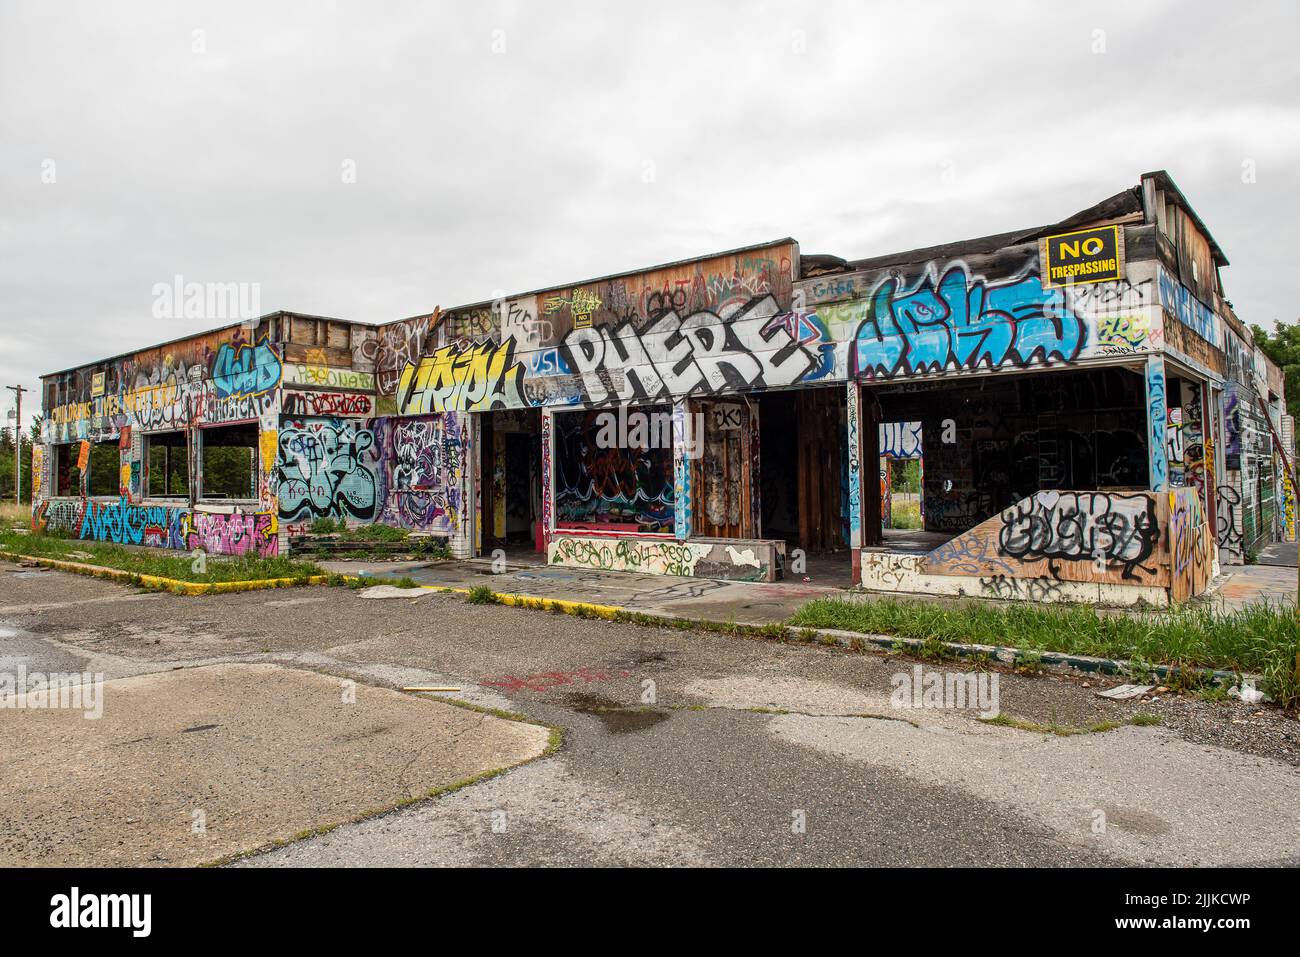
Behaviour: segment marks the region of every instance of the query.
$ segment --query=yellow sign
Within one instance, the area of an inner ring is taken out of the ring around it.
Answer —
[[[1040,253],[1043,267],[1042,284],[1046,287],[1119,280],[1123,278],[1124,256],[1123,229],[1115,224],[1046,237],[1040,241]]]

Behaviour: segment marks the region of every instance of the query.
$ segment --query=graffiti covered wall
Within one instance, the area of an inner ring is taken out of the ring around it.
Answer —
[[[805,347],[815,347],[823,356],[823,367],[837,376],[874,380],[1020,369],[1149,352],[1162,342],[1162,325],[1153,264],[1133,263],[1125,280],[1064,288],[1044,288],[1040,280],[1038,256],[1032,244],[1027,244],[1014,272],[987,275],[962,260],[928,262],[919,267],[893,268],[805,280],[796,286],[807,311],[798,324]]]
[[[784,563],[783,543],[740,540],[729,542],[716,540],[684,542],[669,539],[591,538],[568,534],[559,536],[547,546],[548,564],[597,571],[626,571],[683,577],[695,577],[749,581],[774,581],[782,575]]]
[[[275,474],[279,518],[286,523],[309,523],[322,517],[352,523],[374,523],[380,512],[379,454],[373,429],[365,422],[336,419],[286,419],[281,422],[278,434]]]
[[[57,529],[81,540],[109,544],[146,546],[240,556],[270,557],[279,554],[278,523],[275,514],[260,512],[212,512],[201,507],[173,506],[158,504],[132,504],[125,496],[116,501],[55,499],[39,503],[34,513],[34,523],[39,530]]]
[[[396,404],[401,415],[543,406],[601,406],[785,386],[823,378],[832,371],[821,349],[805,340],[808,333],[790,310],[797,247],[782,245],[594,282],[441,314],[438,331],[426,331],[423,355],[407,358],[397,379]]]
[[[408,419],[384,418],[374,422],[374,432],[382,466],[380,474],[382,511],[380,520],[387,525],[454,538],[464,533],[466,518],[471,507],[466,496],[466,468],[470,419],[464,414],[448,413],[443,415]]]
[[[41,436],[45,443],[96,442],[118,439],[124,427],[143,433],[184,429],[197,423],[208,425],[261,420],[275,413],[282,368],[277,348],[264,338],[253,344],[245,339],[243,329],[201,337],[46,379],[57,388],[57,404],[47,407]],[[94,394],[95,369],[104,375],[102,394]]]
[[[1240,372],[1240,378],[1230,377],[1225,386],[1222,411],[1223,439],[1220,457],[1222,470],[1214,490],[1217,542],[1227,561],[1240,562],[1272,540],[1285,519],[1285,487],[1279,489],[1281,472],[1273,450],[1269,422],[1259,404],[1258,381],[1248,366]]]
[[[194,429],[250,422],[262,431],[275,429],[284,364],[279,347],[264,334],[252,334],[242,325],[44,378],[45,414],[42,423],[42,482],[32,510],[34,527],[54,527],[86,541],[202,550],[237,555],[275,555],[279,549],[271,459],[261,454],[254,467],[255,504],[215,505],[149,501],[148,439],[152,435],[184,433],[183,445],[191,448]],[[89,498],[86,487],[61,489],[51,469],[60,449],[66,462],[76,442],[117,444],[116,495]],[[195,467],[191,464],[188,484],[193,484]]]
[[[1195,489],[1176,489],[1165,492],[1114,493],[1046,490],[1038,492],[922,556],[864,555],[863,582],[868,588],[1043,601],[1081,601],[1123,604],[1181,602],[1205,590],[1212,573],[1212,535]]]

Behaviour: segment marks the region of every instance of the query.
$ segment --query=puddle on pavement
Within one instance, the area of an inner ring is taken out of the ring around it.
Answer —
[[[1105,822],[1122,830],[1145,836],[1157,836],[1167,833],[1172,829],[1168,822],[1156,815],[1139,809],[1104,805],[1102,809],[1105,815]]]
[[[668,718],[668,713],[657,709],[642,707],[629,707],[611,699],[596,695],[584,693],[576,693],[567,696],[565,700],[569,707],[576,712],[595,716],[603,723],[607,731],[613,734],[631,733],[644,730],[660,723]]]

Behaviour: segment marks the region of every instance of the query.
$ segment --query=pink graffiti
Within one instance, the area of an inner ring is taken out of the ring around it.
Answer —
[[[274,515],[267,513],[239,514],[220,514],[197,512],[185,514],[183,527],[185,547],[189,549],[201,549],[209,553],[242,556],[272,557],[278,555],[277,521]]]

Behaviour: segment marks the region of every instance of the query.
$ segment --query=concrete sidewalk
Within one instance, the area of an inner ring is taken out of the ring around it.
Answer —
[[[1253,605],[1268,604],[1276,605],[1285,604],[1295,606],[1298,588],[1296,567],[1258,564],[1252,565],[1230,566],[1227,572],[1204,600],[1216,608],[1228,611],[1241,610]]]
[[[0,792],[0,866],[191,866],[296,836],[309,829],[346,822],[492,770],[509,767],[542,755],[549,741],[547,727],[508,720],[385,688],[345,682],[340,678],[277,664],[227,664],[181,669],[104,681],[101,718],[87,721],[80,710],[25,706],[30,695],[18,699],[18,707],[0,710],[0,762],[7,770]]]
[[[424,586],[467,588],[486,585],[496,592],[605,605],[645,613],[760,626],[785,621],[807,601],[825,596],[861,600],[893,598],[958,606],[977,599],[958,599],[902,593],[890,594],[795,582],[753,583],[530,565],[509,564],[503,572],[494,572],[489,560],[455,560],[438,562],[318,562],[329,572],[373,577],[377,585],[406,576]],[[1198,601],[1228,612],[1259,604],[1296,604],[1297,568],[1261,564],[1229,566]],[[1117,608],[1112,613],[1134,613]]]
[[[606,605],[652,614],[759,625],[787,620],[802,604],[814,598],[849,594],[842,588],[790,582],[739,582],[620,572],[607,572],[538,565],[509,564],[503,572],[495,573],[489,560],[429,562],[317,562],[328,571],[351,575],[370,575],[378,584],[408,576],[421,585],[464,588],[487,585],[497,592]]]

